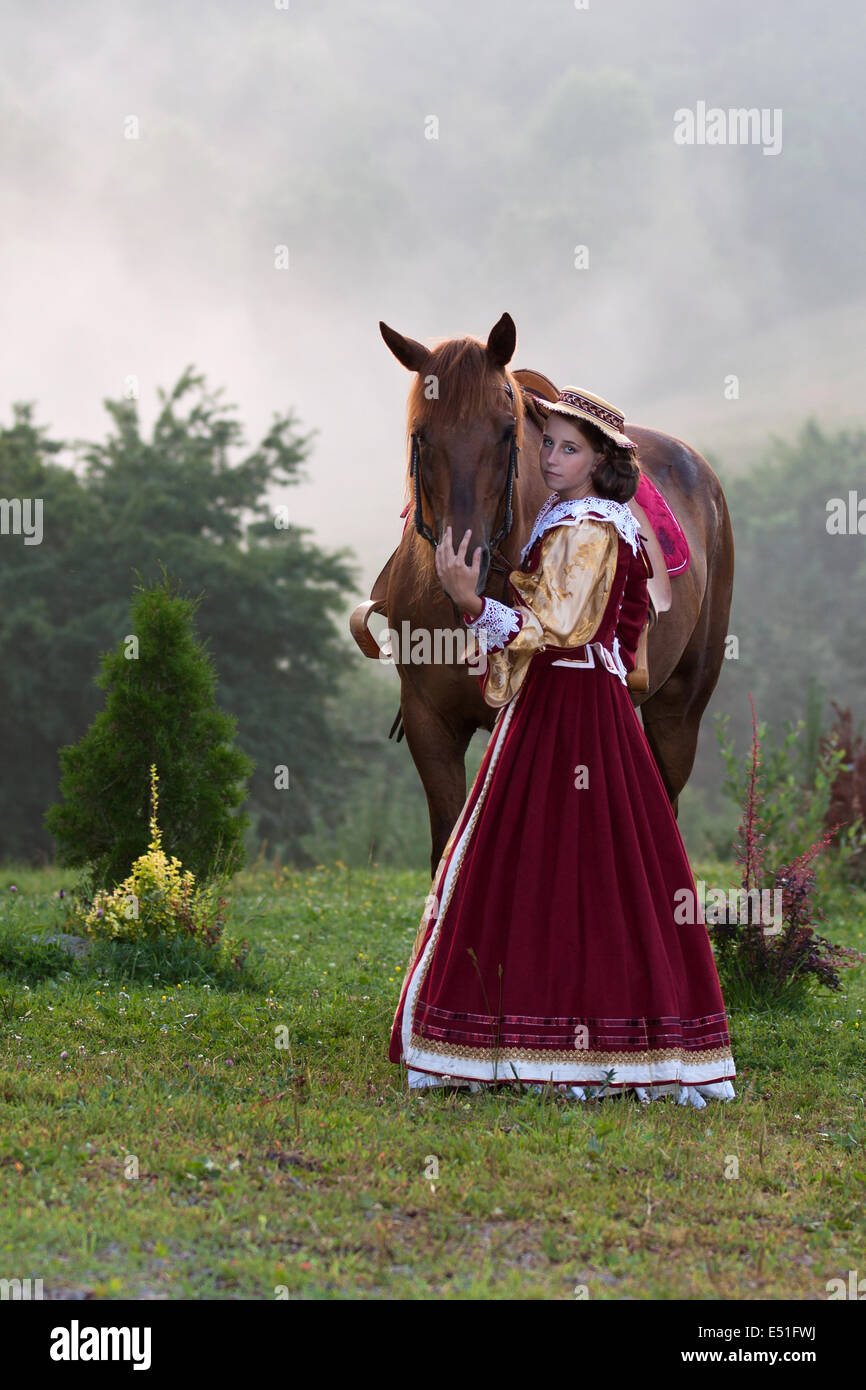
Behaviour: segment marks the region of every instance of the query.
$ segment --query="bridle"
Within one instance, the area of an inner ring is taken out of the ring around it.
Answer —
[[[419,431],[413,431],[411,435],[412,444],[411,448],[410,473],[414,482],[414,496],[415,502],[414,523],[416,532],[430,543],[434,550],[440,542],[423,518],[421,499]],[[511,505],[514,479],[518,477],[518,460],[519,448],[516,441],[516,429],[512,432],[507,476],[505,487],[505,510],[503,520],[490,540],[489,544],[491,556],[500,542],[510,531],[512,523],[512,509]],[[515,398],[510,383],[506,381],[503,389],[507,392],[513,407]],[[491,559],[490,568],[497,569],[501,567]]]

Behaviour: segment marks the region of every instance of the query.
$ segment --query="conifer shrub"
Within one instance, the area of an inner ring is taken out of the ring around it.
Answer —
[[[234,743],[236,721],[216,706],[216,675],[209,654],[196,635],[192,619],[199,602],[175,593],[166,575],[152,587],[138,586],[131,608],[130,631],[113,651],[103,656],[96,683],[107,692],[105,705],[78,743],[60,749],[62,803],[54,804],[45,815],[46,826],[57,841],[57,859],[63,865],[85,869],[92,889],[110,889],[150,854],[147,808],[151,767],[159,767],[162,787],[161,846],[164,838],[168,865],[178,862],[200,882],[231,875],[244,861],[243,835],[250,817],[232,812],[244,799],[243,783],[255,764]],[[166,884],[174,884],[174,901],[181,905],[187,879],[172,880],[169,868],[161,868]],[[155,860],[142,863],[138,875],[156,874]]]

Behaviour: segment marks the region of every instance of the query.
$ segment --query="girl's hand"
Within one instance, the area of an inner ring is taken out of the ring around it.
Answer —
[[[457,552],[453,549],[450,524],[446,529],[435,551],[435,559],[436,569],[444,592],[462,609],[475,600],[480,567],[482,549],[480,545],[475,548],[471,565],[466,565],[465,556],[471,529],[466,530]]]

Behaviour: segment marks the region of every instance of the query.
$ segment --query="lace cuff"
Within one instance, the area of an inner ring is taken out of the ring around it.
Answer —
[[[494,651],[503,649],[520,630],[522,625],[522,616],[507,605],[484,595],[482,611],[473,619],[464,612],[463,619],[466,626],[477,634],[482,628],[486,632],[487,651]]]

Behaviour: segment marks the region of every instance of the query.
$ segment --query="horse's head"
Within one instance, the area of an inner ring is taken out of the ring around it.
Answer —
[[[511,470],[516,473],[517,453],[523,441],[524,404],[520,386],[508,369],[516,344],[516,327],[506,312],[492,328],[486,343],[470,336],[443,341],[431,349],[380,322],[381,335],[396,358],[416,375],[409,394],[407,417],[407,444],[412,446],[407,477],[412,505],[415,499],[412,458],[416,461],[418,494],[423,518],[436,544],[450,524],[455,550],[467,529],[472,531],[466,553],[467,564],[479,544],[482,550],[477,592],[485,588],[493,547],[510,530]]]

